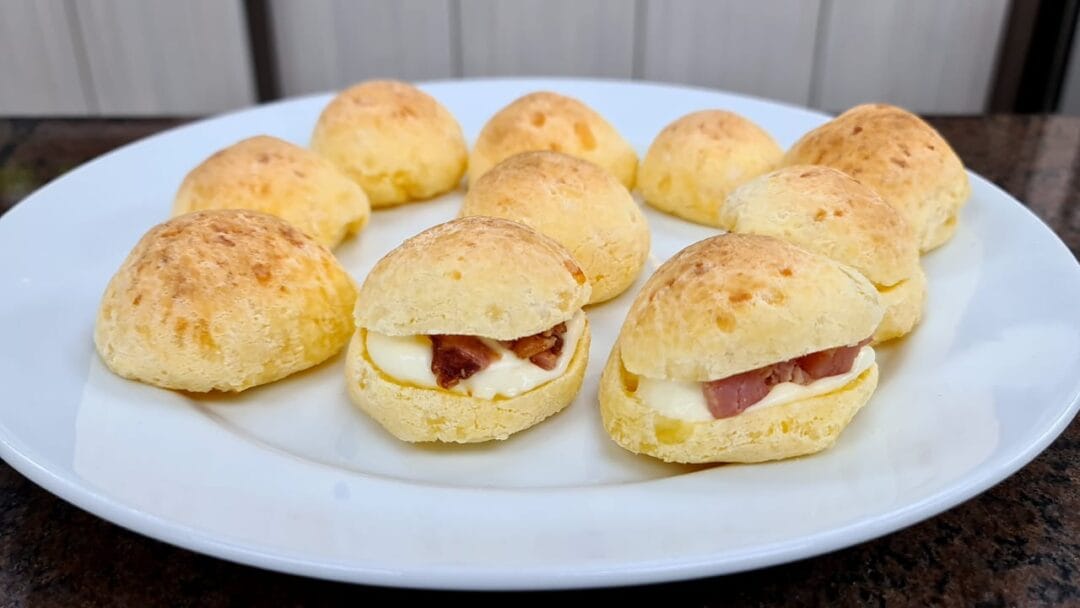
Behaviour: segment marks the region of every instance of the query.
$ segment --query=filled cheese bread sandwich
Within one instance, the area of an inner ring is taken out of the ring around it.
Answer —
[[[874,287],[856,270],[769,236],[726,234],[692,244],[662,265],[641,290],[629,312],[601,378],[599,398],[604,427],[617,444],[633,452],[681,463],[752,462],[780,459],[814,453],[830,446],[875,390],[878,376],[873,349],[867,345],[884,312]]]
[[[591,291],[585,274],[566,250],[551,239],[517,222],[475,215],[438,225],[408,240],[377,263],[361,287],[355,313],[357,329],[347,355],[346,373],[349,394],[356,405],[398,438],[410,442],[437,441],[465,443],[501,439],[532,426],[566,407],[580,389],[588,358],[590,338],[588,321],[582,309]]]
[[[741,186],[728,196],[720,212],[720,226],[731,232],[773,236],[853,267],[873,283],[885,308],[884,318],[874,334],[874,343],[905,335],[912,330],[921,317],[926,298],[926,278],[920,263],[918,242],[914,232],[900,214],[870,189],[842,172],[825,166],[796,165],[776,170]]]

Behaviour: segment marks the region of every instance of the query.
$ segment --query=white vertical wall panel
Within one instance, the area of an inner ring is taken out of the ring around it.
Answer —
[[[624,0],[460,0],[460,38],[464,76],[517,75],[544,75],[632,77],[633,69],[636,3]]]
[[[919,112],[948,113],[975,113],[984,111],[995,68],[997,51],[1008,6],[1008,0],[826,0],[821,45],[820,70],[814,104],[824,109],[839,110],[867,101],[884,101],[901,105]]]
[[[221,111],[255,102],[254,80],[245,19],[240,0],[93,0],[73,2],[90,77],[99,111],[104,114],[199,114]]]
[[[93,104],[84,87],[78,59],[79,49],[72,37],[73,27],[67,0],[3,0],[0,6],[0,114],[15,115],[56,114],[84,114],[92,112]]]
[[[285,95],[335,88],[374,76],[418,79],[494,75],[584,75],[648,79],[711,86],[835,110],[870,100],[890,101],[926,113],[982,112],[991,86],[1009,0],[679,0],[270,0],[273,39]],[[254,78],[242,0],[0,0],[0,114],[193,114],[213,112],[254,102]],[[1074,60],[1064,89],[1063,108],[1078,112],[1080,93],[1080,60]]]
[[[452,77],[456,74],[455,50],[452,39],[456,34],[449,0],[271,0],[270,9],[282,92],[287,95],[341,88],[364,79],[384,77],[412,80]]]
[[[813,69],[815,42],[820,5],[819,0],[783,0],[737,1],[685,0],[677,2],[665,0],[644,0],[642,38],[638,40],[641,65],[640,76],[646,79],[709,86],[802,104],[808,103]]]

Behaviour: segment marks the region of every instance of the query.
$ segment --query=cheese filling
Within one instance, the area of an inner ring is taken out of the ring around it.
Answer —
[[[585,327],[585,312],[579,311],[566,324],[567,330],[563,337],[563,347],[554,369],[546,370],[519,356],[495,340],[479,337],[482,341],[499,355],[487,368],[461,381],[449,390],[438,386],[436,378],[431,369],[433,356],[431,339],[426,335],[388,336],[367,330],[366,349],[369,356],[378,369],[400,383],[441,390],[486,399],[498,397],[515,397],[563,375],[577,348]]]
[[[636,394],[641,401],[669,418],[690,421],[711,421],[715,420],[707,405],[701,382],[655,379],[640,376]],[[859,352],[850,370],[846,373],[824,377],[806,385],[788,382],[775,385],[763,399],[748,407],[743,413],[786,404],[833,392],[853,381],[876,362],[875,351],[869,346],[864,346]]]

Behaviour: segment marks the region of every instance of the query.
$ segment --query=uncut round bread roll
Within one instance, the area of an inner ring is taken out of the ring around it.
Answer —
[[[647,203],[657,209],[700,224],[716,226],[719,209],[728,193],[741,184],[776,167],[782,158],[783,151],[769,134],[750,121],[734,113],[718,110],[705,110],[684,116],[665,127],[652,143],[641,165],[638,180],[638,188]]]
[[[757,462],[809,454],[829,447],[876,388],[877,372],[873,349],[866,345],[884,313],[876,289],[854,269],[772,237],[726,234],[701,241],[681,251],[659,268],[636,297],[601,377],[599,398],[604,428],[619,445],[631,451],[674,462]]]
[[[918,242],[911,228],[899,213],[872,190],[840,171],[824,166],[795,165],[776,170],[742,185],[729,195],[721,209],[719,220],[720,227],[732,232],[773,236],[853,267],[873,283],[885,307],[884,317],[874,334],[874,342],[880,342],[902,336],[910,332],[920,319],[926,298],[926,279],[920,263]]]
[[[559,152],[587,160],[608,171],[629,189],[633,187],[637,168],[637,155],[633,148],[600,114],[577,99],[550,92],[534,92],[517,99],[494,115],[482,128],[469,159],[469,187],[482,175],[504,159],[522,152],[540,150]]]
[[[377,208],[430,198],[457,188],[465,171],[468,151],[460,126],[450,112],[431,96],[406,83],[397,81],[368,81],[345,90],[332,100],[319,117],[311,141],[312,149],[328,159],[365,190],[373,207]]]
[[[858,105],[803,136],[785,155],[784,165],[827,165],[843,171],[874,190],[901,213],[915,232],[922,252],[932,250],[947,241],[955,232],[959,210],[970,196],[970,184],[962,162],[946,141],[929,125],[918,117],[898,107],[882,104]]]
[[[625,291],[639,275],[648,255],[650,244],[650,235],[645,217],[626,188],[611,174],[587,161],[556,152],[536,151],[518,154],[501,162],[475,182],[466,195],[461,212],[462,216],[480,215],[505,218],[526,224],[562,244],[580,264],[591,284],[591,303],[606,301]]]
[[[333,248],[349,236],[362,230],[370,217],[370,204],[364,191],[327,161],[313,152],[274,137],[256,136],[239,142],[212,155],[191,171],[184,179],[174,200],[173,215],[208,209],[248,209],[268,213],[286,220],[321,244]]]
[[[356,304],[356,332],[347,357],[346,374],[349,393],[356,405],[399,439],[412,442],[437,441],[465,443],[501,439],[534,425],[567,406],[580,389],[588,359],[589,323],[581,308],[589,299],[590,288],[585,275],[567,251],[553,240],[521,224],[497,218],[475,216],[454,220],[430,229],[410,239],[378,262],[361,288]]]
[[[119,376],[162,387],[196,392],[236,391],[271,382],[320,363],[337,353],[347,342],[354,328],[351,315],[356,295],[354,283],[327,249],[284,221],[270,215],[247,210],[209,210],[185,214],[152,228],[137,244],[107,286],[99,309],[94,334],[96,349],[107,366]]]

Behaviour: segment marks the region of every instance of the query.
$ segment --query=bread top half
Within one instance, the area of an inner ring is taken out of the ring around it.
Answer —
[[[431,228],[409,239],[378,262],[367,277],[358,295],[355,314],[357,326],[388,335],[449,334],[475,335],[497,339],[513,339],[538,333],[570,319],[589,299],[590,289],[585,274],[565,248],[549,238],[517,222],[484,216],[472,216],[454,220]]]
[[[700,241],[676,254],[656,271],[640,292],[630,310],[618,340],[624,366],[630,373],[653,378],[693,381],[715,380],[829,348],[854,344],[870,337],[883,316],[883,308],[873,284],[852,268],[769,236],[726,234]]]
[[[892,286],[919,273],[919,243],[914,232],[898,211],[886,203],[872,190],[839,170],[823,166],[796,165],[779,169],[742,185],[728,196],[719,213],[719,225],[727,231],[776,237],[852,266],[879,287]]]
[[[901,108],[885,104],[863,104],[850,109],[834,119],[806,134],[788,150],[782,163],[786,165],[807,164],[831,166],[844,172],[871,188],[902,214],[919,237],[924,251],[935,245],[935,232],[941,228],[937,225],[955,215],[970,195],[970,184],[962,162],[944,138],[932,127],[917,116]]]

